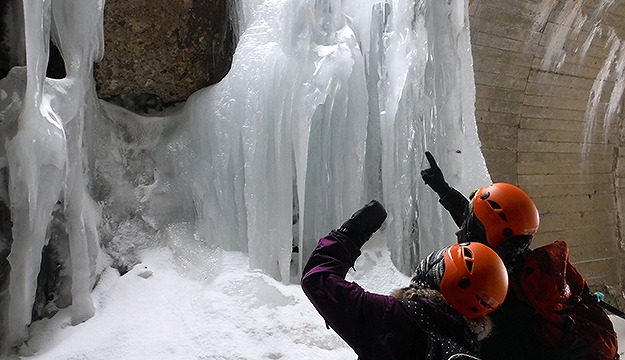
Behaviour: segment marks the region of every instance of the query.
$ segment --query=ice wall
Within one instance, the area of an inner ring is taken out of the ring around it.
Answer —
[[[142,247],[167,246],[173,248],[183,270],[208,281],[220,265],[220,250],[248,252],[251,268],[260,269],[283,282],[298,281],[301,266],[319,238],[337,226],[368,200],[376,197],[386,205],[390,215],[378,238],[389,247],[394,264],[406,274],[422,255],[454,241],[454,225],[420,177],[419,171],[427,166],[422,152],[433,151],[451,185],[465,192],[490,182],[478,141],[473,106],[475,98],[466,1],[377,1],[333,0],[275,1],[242,0],[237,2],[238,43],[230,73],[219,83],[197,92],[183,104],[156,115],[142,117],[96,99],[91,66],[102,54],[102,1],[45,0],[25,3],[26,21],[27,67],[15,69],[0,85],[4,124],[15,123],[5,131],[5,158],[10,175],[9,194],[14,225],[11,252],[10,296],[3,323],[4,348],[16,346],[26,337],[38,269],[53,206],[62,201],[71,250],[65,265],[71,269],[73,322],[80,322],[94,314],[89,292],[97,272],[100,244],[106,251],[113,266],[130,267]],[[67,78],[59,80],[44,78],[50,29],[66,63]]]
[[[187,102],[181,116],[188,124],[166,141],[158,156],[161,168],[169,174],[189,173],[185,180],[192,190],[185,198],[193,199],[197,230],[204,242],[231,249],[248,251],[251,255],[251,266],[260,268],[285,281],[297,271],[320,237],[339,224],[370,198],[379,198],[387,205],[390,214],[385,234],[395,262],[406,273],[422,253],[429,252],[454,239],[454,227],[437,202],[437,198],[423,184],[419,172],[425,166],[423,152],[429,150],[435,153],[451,183],[464,191],[489,181],[479,146],[473,110],[474,93],[466,4],[461,1],[448,3],[398,1],[389,3],[336,1],[324,1],[284,2],[242,2],[238,4],[241,32],[231,71],[221,83],[195,94]],[[292,257],[291,246],[295,246],[301,251]],[[179,147],[186,140],[190,146]],[[162,178],[164,184],[174,181]]]
[[[489,182],[479,147],[474,116],[474,103],[475,96],[470,48],[468,15],[465,2],[396,1],[383,4],[374,4],[371,28],[372,49],[369,62],[374,64],[378,74],[371,74],[369,81],[376,81],[378,98],[382,145],[381,149],[382,159],[383,196],[391,212],[387,237],[393,260],[402,271],[407,272],[422,254],[427,254],[454,238],[448,217],[437,204],[432,192],[426,188],[420,177],[420,170],[427,166],[422,153],[427,150],[433,152],[441,164],[449,182],[463,191]],[[377,113],[371,113],[373,118],[378,117]]]

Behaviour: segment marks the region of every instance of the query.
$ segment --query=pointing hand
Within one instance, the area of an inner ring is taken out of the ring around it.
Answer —
[[[425,155],[428,161],[430,167],[421,171],[421,176],[425,183],[429,186],[441,197],[445,196],[451,188],[450,187],[445,180],[443,174],[441,170],[437,164],[432,154],[426,150]]]

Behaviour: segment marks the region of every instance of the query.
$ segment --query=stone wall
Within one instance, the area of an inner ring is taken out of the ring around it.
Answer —
[[[589,282],[591,289],[607,291],[620,296],[625,256],[622,236],[625,187],[624,183],[623,112],[623,89],[625,58],[625,2],[592,1],[524,0],[520,1],[472,0],[469,5],[477,98],[476,115],[484,155],[493,181],[504,181],[516,184],[527,191],[537,204],[541,217],[541,226],[533,244],[537,246],[561,239],[570,245],[572,261]]]
[[[233,28],[230,18],[230,3],[222,0],[192,0],[178,1],[156,0],[136,0],[132,1],[114,0],[106,0],[104,14],[105,55],[101,62],[96,64],[95,73],[98,93],[101,98],[110,99],[123,106],[134,100],[146,99],[157,103],[150,106],[156,107],[185,100],[194,92],[211,84],[219,82],[229,70],[234,50],[234,37]]]

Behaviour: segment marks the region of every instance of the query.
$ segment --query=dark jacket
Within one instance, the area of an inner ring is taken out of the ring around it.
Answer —
[[[481,342],[481,357],[485,360],[543,360],[585,359],[586,345],[581,341],[576,341],[569,346],[558,349],[550,349],[542,346],[539,338],[532,329],[531,323],[535,312],[529,305],[521,301],[514,291],[520,291],[519,278],[517,271],[521,268],[510,266],[509,271],[510,289],[502,306],[490,315],[494,323],[494,327],[490,336]],[[467,212],[467,206],[470,202],[460,192],[452,188],[445,196],[441,197],[439,201],[450,214],[457,225],[461,227]],[[522,263],[523,258],[515,260],[515,263]]]
[[[465,319],[445,302],[410,292],[403,300],[396,297],[367,292],[356,283],[346,281],[344,277],[360,253],[358,247],[339,234],[334,232],[320,240],[304,269],[302,281],[302,289],[329,326],[356,352],[361,360],[426,359],[438,360],[450,358],[445,353],[470,353],[476,351],[477,335],[469,330]]]
[[[461,193],[457,189],[451,188],[447,194],[439,199],[439,203],[447,210],[458,227],[460,228],[466,216],[467,205],[469,204],[469,200]]]

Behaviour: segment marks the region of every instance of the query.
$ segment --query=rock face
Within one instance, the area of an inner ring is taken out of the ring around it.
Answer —
[[[156,0],[138,0],[132,1],[106,0],[104,11],[104,25],[105,51],[103,59],[96,64],[94,72],[99,97],[138,113],[160,110],[169,104],[184,101],[193,92],[220,81],[229,71],[235,46],[235,38],[231,19],[232,5],[230,0],[186,0],[178,1]],[[17,33],[21,25],[11,20],[22,18],[21,2],[14,0],[0,2],[0,79],[5,77],[13,66],[24,65],[22,37]],[[51,43],[51,52],[48,67],[48,77],[61,78],[65,77],[63,60],[55,46]]]
[[[107,0],[105,4],[104,19],[105,53],[102,61],[96,64],[95,77],[99,96],[139,113],[158,109],[165,105],[186,100],[189,95],[202,88],[220,81],[229,70],[234,50],[234,36],[230,15],[230,6],[226,0],[186,0],[182,1],[150,0],[125,1],[121,0]]]

